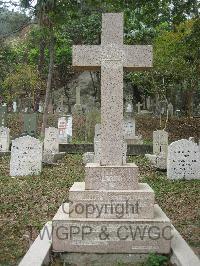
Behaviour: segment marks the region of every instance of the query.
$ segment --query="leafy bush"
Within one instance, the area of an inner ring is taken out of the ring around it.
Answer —
[[[145,266],[162,266],[167,265],[167,264],[169,260],[166,256],[160,255],[154,254],[156,253],[151,253],[148,258],[146,264],[145,262]]]

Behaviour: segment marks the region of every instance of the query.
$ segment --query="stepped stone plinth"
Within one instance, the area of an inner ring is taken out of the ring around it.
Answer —
[[[76,182],[71,188],[69,192],[69,198],[70,218],[96,218],[115,219],[119,218],[128,219],[150,218],[150,219],[154,217],[154,193],[148,184],[144,183],[139,183],[137,190],[85,190],[85,182]]]
[[[154,219],[113,219],[91,218],[71,218],[69,215],[69,205],[67,204],[61,206],[53,220],[53,252],[73,252],[96,253],[145,253],[154,252],[164,254],[170,253],[170,246],[171,230],[170,221],[158,205],[154,206]]]
[[[69,191],[69,203],[62,204],[53,220],[53,240],[52,247],[54,252],[114,253],[127,253],[132,254],[156,252],[167,255],[170,251],[171,241],[171,225],[170,221],[160,208],[159,206],[154,204],[154,192],[147,184],[138,182],[138,167],[133,163],[125,163],[124,158],[123,92],[123,69],[132,70],[139,70],[148,68],[152,66],[152,46],[129,46],[123,44],[123,14],[104,14],[102,21],[102,40],[100,46],[75,46],[73,49],[73,65],[92,70],[101,67],[101,134],[100,139],[101,143],[100,158],[97,163],[87,164],[85,168],[85,182],[75,183]]]

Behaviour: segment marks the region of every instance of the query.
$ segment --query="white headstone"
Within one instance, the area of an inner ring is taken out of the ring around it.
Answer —
[[[128,116],[130,117],[124,117],[124,138],[127,144],[141,144],[143,143],[142,138],[142,136],[141,135],[137,135],[136,137],[136,133],[135,118],[133,117]]]
[[[124,125],[125,139],[130,138],[130,137],[133,138],[135,137],[135,118],[133,117],[126,117],[124,120]]]
[[[172,103],[169,103],[168,106],[168,116],[171,117],[174,115],[174,109]]]
[[[128,103],[126,109],[127,114],[128,113],[132,113],[133,112],[133,108],[131,103]]]
[[[11,153],[10,168],[10,175],[13,176],[19,176],[36,175],[40,174],[40,173],[42,169],[42,142],[35,138],[27,135],[28,136],[21,137],[16,139],[12,141]]]
[[[59,144],[58,133],[58,129],[53,127],[50,127],[45,129],[44,149],[43,154],[43,161],[49,163],[53,163],[54,157],[55,154],[59,153]]]
[[[9,151],[10,139],[10,129],[5,127],[0,127],[0,152],[7,152]]]
[[[62,118],[61,116],[58,120],[58,133],[59,143],[67,143],[67,137],[68,139],[67,132],[67,119],[64,115]]]
[[[44,108],[44,105],[40,100],[39,105],[38,112],[42,113]]]
[[[16,112],[17,110],[17,104],[14,100],[13,105],[13,112]]]
[[[169,145],[168,149],[167,170],[167,174],[168,178],[173,179],[188,179],[186,180],[195,179],[200,179],[200,151],[198,145],[192,141],[186,140],[187,139],[183,139],[174,142]]]
[[[163,130],[158,130],[153,132],[153,154],[158,154],[162,153],[166,155],[167,157],[168,147],[168,132],[167,132]]]

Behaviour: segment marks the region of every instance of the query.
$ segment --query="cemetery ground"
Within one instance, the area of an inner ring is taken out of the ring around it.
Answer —
[[[84,180],[84,167],[81,155],[67,155],[54,166],[44,166],[41,176],[35,176],[11,178],[9,175],[9,156],[0,157],[0,165],[1,207],[1,235],[0,240],[1,244],[0,257],[0,265],[16,265],[28,249],[30,245],[46,222],[52,219],[62,202],[67,201],[68,195],[68,191],[74,182]],[[199,236],[200,230],[198,226],[199,221],[198,212],[198,208],[200,204],[199,180],[181,181],[175,181],[167,180],[166,176],[166,172],[157,171],[153,169],[144,157],[139,156],[137,157],[129,157],[129,161],[134,162],[139,166],[140,174],[140,180],[149,184],[155,191],[156,197],[156,201],[171,220],[173,224],[181,234],[185,240],[189,243],[197,254],[200,250]]]

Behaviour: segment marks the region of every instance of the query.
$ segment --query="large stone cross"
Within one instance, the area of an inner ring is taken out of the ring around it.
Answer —
[[[152,67],[152,47],[148,46],[136,45],[132,46],[123,44],[123,13],[108,13],[102,15],[102,28],[101,45],[73,46],[73,66],[87,70],[96,70],[101,69],[101,158],[100,165],[122,165],[124,141],[123,118],[123,69],[134,70],[143,70]]]

